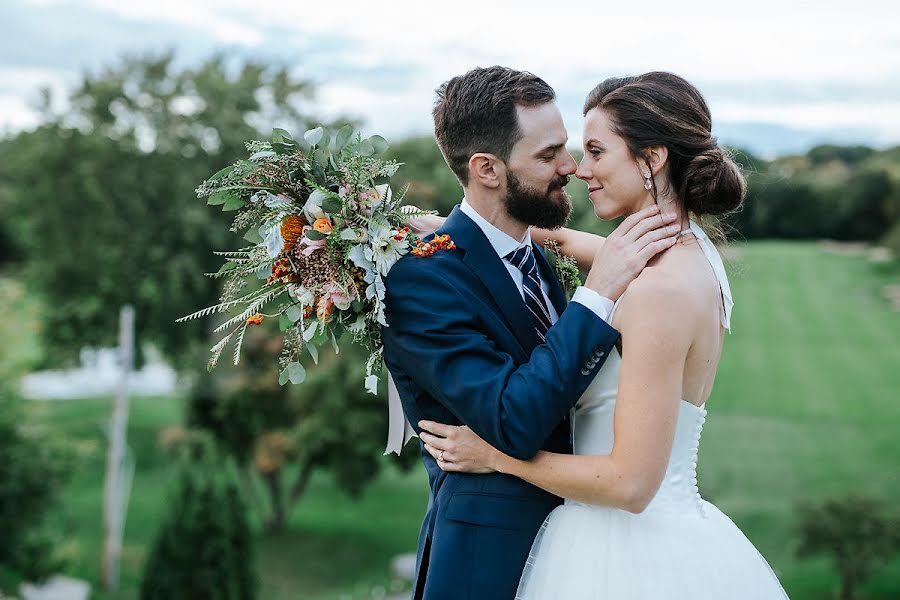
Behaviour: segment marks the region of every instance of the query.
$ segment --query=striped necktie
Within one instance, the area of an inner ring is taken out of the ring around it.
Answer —
[[[523,275],[523,285],[524,299],[537,333],[543,343],[547,332],[551,326],[551,318],[544,297],[539,280],[536,262],[530,245],[526,245],[508,254],[504,258],[521,271]]]

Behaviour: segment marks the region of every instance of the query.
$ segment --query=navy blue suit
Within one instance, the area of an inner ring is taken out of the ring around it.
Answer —
[[[509,455],[526,460],[542,449],[560,453],[571,453],[569,414],[620,336],[616,331],[583,304],[566,302],[562,289],[542,253],[534,247],[540,275],[550,286],[550,298],[560,318],[548,331],[545,343],[541,344],[521,295],[503,263],[478,225],[456,207],[439,233],[448,233],[458,249],[438,252],[430,257],[405,256],[393,266],[386,280],[386,315],[389,326],[383,330],[385,361],[396,383],[406,416],[417,432],[419,419],[468,426],[489,443]],[[432,499],[421,530],[414,598],[425,600],[512,600],[534,538],[548,513],[561,503],[561,499],[517,478],[499,473],[480,475],[443,472],[424,448],[421,455],[429,477]]]

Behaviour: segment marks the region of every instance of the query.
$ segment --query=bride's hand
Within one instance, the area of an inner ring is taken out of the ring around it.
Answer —
[[[504,455],[486,442],[466,426],[451,426],[429,421],[420,421],[419,425],[423,430],[419,436],[425,445],[426,450],[433,456],[441,469],[448,472],[478,473],[483,474],[497,471],[497,464]]]

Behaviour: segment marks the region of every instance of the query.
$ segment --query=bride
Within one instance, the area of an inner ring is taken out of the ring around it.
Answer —
[[[444,471],[479,473],[497,471],[510,474],[567,499],[549,515],[535,541],[520,582],[517,599],[701,600],[782,599],[787,597],[767,562],[728,517],[699,495],[696,476],[697,451],[733,302],[721,259],[706,233],[690,216],[727,213],[738,206],[746,193],[743,176],[712,138],[710,110],[698,90],[684,79],[669,73],[653,72],[637,76],[606,79],[588,95],[584,108],[584,158],[575,175],[586,182],[597,217],[607,220],[631,214],[656,202],[664,213],[678,213],[683,227],[677,244],[657,256],[618,300],[609,321],[622,333],[621,347],[607,361],[574,409],[574,455],[541,452],[529,461],[516,460],[491,447],[468,428],[423,421],[421,439]],[[533,232],[538,242],[549,236],[582,265],[589,266],[601,238],[569,230]]]

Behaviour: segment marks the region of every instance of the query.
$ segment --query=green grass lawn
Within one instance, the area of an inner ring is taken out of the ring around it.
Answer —
[[[900,279],[896,268],[871,266],[864,258],[829,254],[813,244],[759,242],[733,246],[739,258],[732,262],[732,284],[736,303],[732,335],[728,338],[704,433],[700,461],[700,483],[709,498],[732,518],[771,562],[793,600],[829,599],[838,584],[827,559],[795,559],[794,508],[797,502],[856,492],[871,494],[894,506],[900,493],[900,441],[896,425],[900,420],[900,315],[880,296],[883,284]],[[261,537],[257,555],[265,600],[365,598],[377,587],[391,589],[387,563],[392,555],[413,550],[426,501],[425,476],[419,467],[408,475],[389,468],[357,502],[342,494],[325,474],[318,475],[281,536]],[[86,458],[75,474],[54,517],[72,542],[73,574],[97,581],[99,577],[104,424],[111,407],[110,398],[79,401],[29,403],[31,415],[77,440]],[[181,401],[170,398],[144,398],[133,401],[128,440],[138,459],[126,530],[121,593],[96,598],[135,599],[143,561],[166,506],[170,469],[157,444],[158,430],[181,420]],[[900,592],[900,561],[900,556],[880,570],[863,591],[868,599],[896,598]]]

